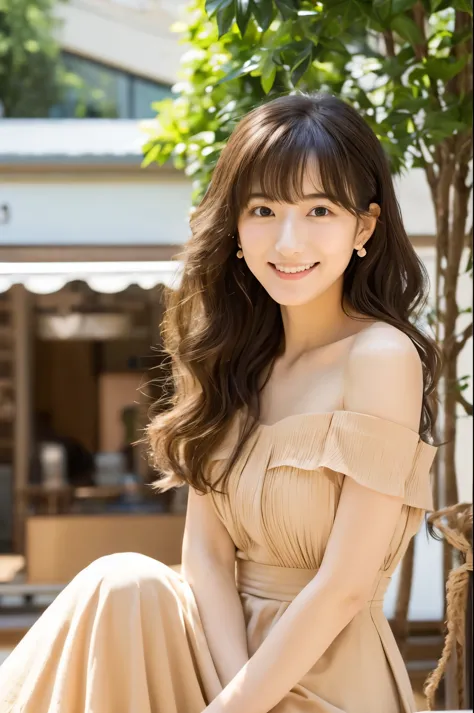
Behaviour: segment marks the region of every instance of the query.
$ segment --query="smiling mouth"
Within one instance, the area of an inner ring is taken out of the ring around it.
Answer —
[[[275,273],[282,279],[297,279],[305,276],[311,273],[319,264],[319,262],[315,262],[313,263],[308,263],[304,265],[293,266],[287,265],[281,265],[270,263],[269,264]]]
[[[293,266],[289,265],[288,266],[284,265],[269,263],[278,271],[287,274],[291,274],[303,272],[307,271],[314,267],[318,263],[313,262],[302,265],[297,265]]]

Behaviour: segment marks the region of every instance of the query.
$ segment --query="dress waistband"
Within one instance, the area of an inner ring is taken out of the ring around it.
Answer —
[[[290,568],[263,564],[248,560],[237,559],[236,566],[236,580],[238,592],[284,602],[291,602],[299,593],[314,577],[319,569],[312,569]],[[385,593],[391,580],[390,576],[384,576],[382,572],[377,578],[372,593],[367,602],[367,606],[383,606]]]

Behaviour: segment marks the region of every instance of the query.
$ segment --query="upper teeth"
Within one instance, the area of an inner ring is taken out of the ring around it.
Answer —
[[[306,265],[297,267],[289,267],[281,265],[275,265],[275,268],[279,271],[286,273],[295,273],[307,270],[314,266],[316,263]]]

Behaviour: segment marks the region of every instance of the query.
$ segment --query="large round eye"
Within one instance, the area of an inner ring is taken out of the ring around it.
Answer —
[[[253,212],[259,217],[269,217],[269,215],[273,213],[272,212],[268,207],[262,206],[257,206],[259,207],[255,208]],[[258,213],[255,211],[263,211],[263,213]]]
[[[327,217],[327,214],[328,216],[330,212],[328,208],[321,206],[319,207],[317,207],[313,208],[311,212],[316,211],[326,211],[328,212],[324,215],[323,215],[320,214],[314,217]]]

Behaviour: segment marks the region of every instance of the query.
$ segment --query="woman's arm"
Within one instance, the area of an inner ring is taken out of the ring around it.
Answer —
[[[224,688],[235,676],[249,659],[248,654],[245,621],[235,578],[235,546],[229,534],[217,515],[211,500],[211,495],[200,495],[190,487],[189,492],[183,547],[182,567],[183,575],[190,585],[194,594],[208,644],[221,683]]]
[[[337,636],[366,603],[387,552],[400,515],[403,499],[383,494],[359,484],[349,476],[344,481],[335,520],[321,566],[316,576],[292,602],[257,651],[221,694],[206,708],[207,713],[269,713],[317,662]],[[345,402],[346,410],[377,416],[398,423],[418,432],[421,411],[422,389],[422,375],[419,357],[411,342],[395,329],[387,333],[382,329],[377,332],[377,337],[360,343],[351,355]]]

